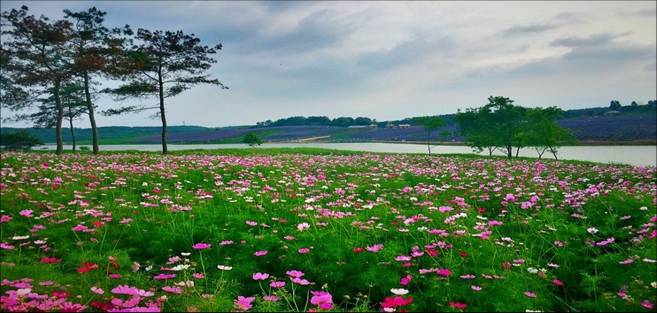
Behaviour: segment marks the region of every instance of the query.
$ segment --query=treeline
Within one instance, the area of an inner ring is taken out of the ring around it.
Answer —
[[[562,110],[556,107],[540,108],[527,108],[513,104],[513,99],[497,96],[488,98],[489,103],[482,107],[469,109],[464,112],[457,113],[455,117],[465,141],[468,145],[479,151],[487,150],[490,156],[497,149],[504,152],[508,158],[513,158],[514,147],[516,159],[520,149],[524,147],[534,147],[540,159],[547,150],[557,159],[557,148],[564,143],[573,143],[575,139],[570,130],[560,127],[556,122],[557,118],[563,114]]]
[[[262,127],[293,126],[304,126],[308,125],[317,126],[334,126],[338,127],[361,126],[372,125],[370,124],[377,123],[375,119],[371,119],[367,117],[358,117],[354,118],[350,117],[340,117],[332,119],[326,116],[310,116],[306,117],[302,116],[294,116],[292,117],[284,118],[273,121],[269,120],[262,122],[257,122],[255,126]]]
[[[98,97],[111,95],[118,103],[129,98],[153,99],[158,104],[154,106],[134,105],[118,105],[99,113],[109,115],[155,110],[162,123],[161,140],[163,153],[167,153],[167,126],[165,106],[166,100],[200,84],[214,85],[221,89],[228,89],[222,83],[208,75],[208,71],[216,61],[212,56],[222,49],[222,45],[206,46],[193,34],[187,34],[182,31],[168,31],[139,28],[135,30],[128,25],[110,29],[104,25],[106,13],[93,7],[85,11],[76,12],[64,10],[64,19],[54,20],[42,15],[38,17],[30,14],[28,6],[1,12],[2,40],[0,47],[0,103],[4,108],[18,114],[3,120],[31,120],[36,127],[54,127],[58,154],[63,153],[62,125],[66,119],[72,132],[71,137],[75,140],[73,121],[83,116],[88,116],[92,133],[93,153],[99,152],[99,135],[95,120]],[[103,88],[103,84],[114,80],[120,85],[115,88]]]

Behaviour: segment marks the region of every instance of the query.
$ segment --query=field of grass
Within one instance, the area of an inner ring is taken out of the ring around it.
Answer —
[[[540,161],[528,159],[510,160],[472,156],[437,156],[343,152],[320,149],[228,149],[213,151],[183,151],[167,156],[142,152],[89,154],[3,153],[0,163],[0,311],[11,311],[398,311],[654,311],[657,300],[657,209],[657,169],[581,162]]]

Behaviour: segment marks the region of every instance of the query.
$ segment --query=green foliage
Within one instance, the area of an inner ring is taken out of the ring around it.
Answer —
[[[246,134],[243,139],[243,143],[245,143],[252,147],[258,145],[258,146],[262,144],[262,141],[260,137],[255,133],[251,132]]]
[[[488,149],[490,155],[496,149],[501,149],[505,151],[508,158],[512,157],[513,148],[518,149],[522,147],[531,146],[537,148],[540,158],[547,148],[556,158],[557,148],[562,143],[574,143],[574,137],[571,132],[557,125],[556,119],[564,112],[555,107],[529,109],[519,106],[513,105],[513,100],[505,97],[496,97],[490,96],[488,104],[482,107],[457,113],[455,118],[467,144],[477,150]]]
[[[0,133],[0,145],[5,147],[5,149],[12,150],[28,150],[37,145],[42,145],[43,142],[33,135],[26,131],[18,131],[20,132],[8,133]]]

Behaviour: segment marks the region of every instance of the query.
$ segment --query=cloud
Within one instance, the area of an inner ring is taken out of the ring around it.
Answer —
[[[558,25],[552,24],[530,24],[528,25],[516,25],[510,28],[505,31],[505,35],[510,36],[526,34],[541,33],[558,27]]]
[[[107,26],[129,25],[154,29],[179,29],[197,34],[204,43],[222,42],[224,47],[210,73],[232,88],[223,92],[211,87],[195,88],[169,100],[167,107],[172,126],[181,123],[214,126],[249,124],[290,115],[368,116],[382,120],[409,116],[448,113],[483,102],[490,94],[502,94],[526,103],[542,102],[564,107],[593,106],[608,103],[608,97],[634,99],[639,95],[655,98],[655,4],[650,2],[606,2],[593,6],[586,2],[484,3],[458,2],[355,2],[341,3],[328,1],[226,2],[200,1],[193,2],[163,1],[106,2],[92,3],[107,13]],[[62,8],[85,9],[89,2],[29,2],[30,10],[60,19]],[[98,117],[98,125],[157,125],[159,121],[146,119],[147,113],[116,117]],[[100,98],[101,110],[116,105],[111,99]],[[21,6],[19,1],[3,1],[3,9]]]
[[[576,47],[585,46],[591,46],[602,45],[610,42],[617,38],[625,36],[630,35],[630,33],[617,34],[609,33],[599,34],[591,35],[587,37],[566,37],[555,40],[551,42],[552,46]]]

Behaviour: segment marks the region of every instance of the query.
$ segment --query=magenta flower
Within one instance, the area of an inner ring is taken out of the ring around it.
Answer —
[[[304,273],[300,271],[296,270],[291,270],[286,272],[287,275],[293,278],[299,278],[305,275],[304,274]]]
[[[162,290],[169,293],[178,294],[182,294],[183,290],[182,289],[178,287],[169,286],[166,286],[162,287]]]
[[[257,257],[263,256],[268,254],[268,251],[266,250],[259,250],[261,251],[257,251],[253,254]]]
[[[452,274],[451,270],[443,268],[436,270],[437,275],[441,276],[442,277],[450,277]]]
[[[263,300],[270,302],[277,302],[279,299],[279,297],[275,295],[265,295],[264,297],[263,295]]]
[[[384,247],[384,245],[382,244],[374,244],[376,245],[368,246],[367,245],[366,250],[373,253],[377,253],[383,249]]]
[[[252,275],[252,279],[257,281],[261,280],[265,280],[269,278],[271,276],[267,273],[261,273],[257,272]]]
[[[246,311],[247,311],[252,308],[252,304],[255,299],[255,297],[250,297],[238,296],[238,297],[234,302],[234,304],[237,310]]]
[[[312,295],[312,297],[310,303],[319,307],[319,308],[324,310],[328,310],[332,309],[333,305],[332,296],[331,294],[325,291],[311,291]]]
[[[203,250],[211,248],[211,244],[203,243],[197,243],[193,245],[192,248],[196,250]]]
[[[302,248],[298,249],[298,252],[301,254],[306,254],[310,252],[310,249],[308,248]]]
[[[269,284],[271,288],[281,288],[285,286],[286,284],[286,282],[284,281],[274,281]]]

